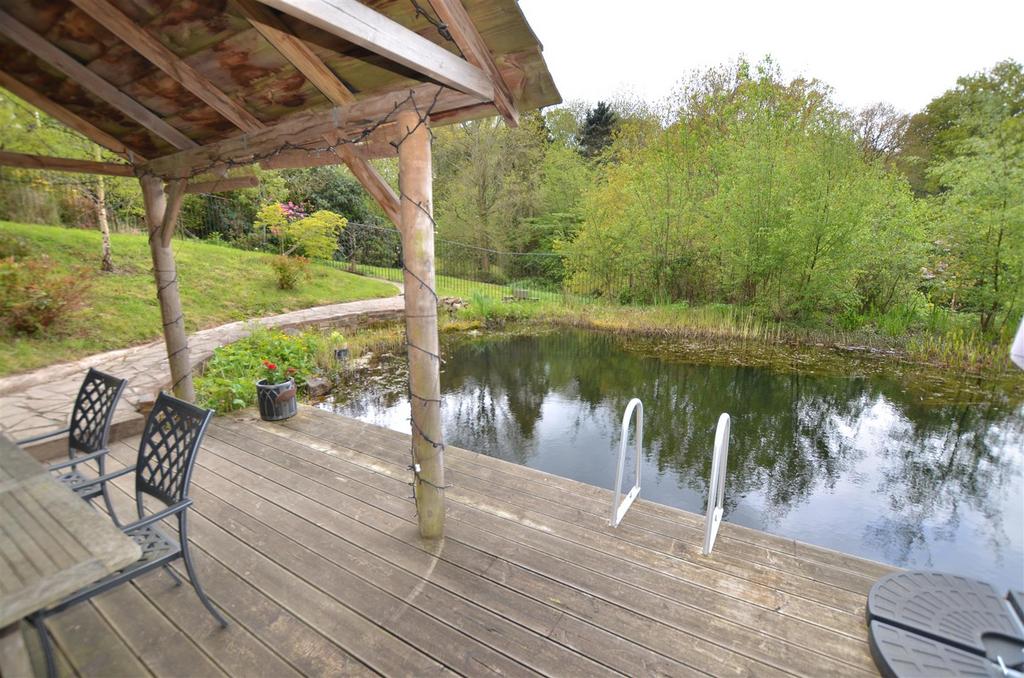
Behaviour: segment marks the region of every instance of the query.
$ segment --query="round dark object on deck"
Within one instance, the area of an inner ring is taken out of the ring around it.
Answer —
[[[257,381],[257,400],[261,418],[266,421],[278,421],[290,418],[297,413],[296,390],[294,379],[290,379],[284,383],[271,385],[264,380]]]

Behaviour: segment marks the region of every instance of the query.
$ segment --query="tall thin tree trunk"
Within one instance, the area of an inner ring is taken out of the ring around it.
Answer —
[[[105,181],[103,175],[97,175],[96,200],[97,221],[102,235],[102,251],[101,270],[111,273],[114,269],[112,258],[109,226],[107,217],[105,197]],[[101,161],[101,152],[98,145],[95,150],[95,161]]]
[[[171,244],[185,188],[185,180],[178,180],[169,184],[169,190],[165,190],[162,180],[152,176],[143,176],[140,180],[145,204],[149,235],[149,241],[162,320],[173,393],[178,397],[189,402],[195,402],[195,393],[192,380],[190,355],[180,297],[176,265]]]

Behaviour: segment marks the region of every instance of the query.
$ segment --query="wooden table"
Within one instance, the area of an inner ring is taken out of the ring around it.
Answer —
[[[60,600],[66,596],[137,560],[141,554],[140,547],[117,528],[106,516],[95,511],[68,488],[55,480],[47,470],[0,431],[0,670],[5,678],[31,674],[31,667],[19,629],[19,623],[23,618]]]

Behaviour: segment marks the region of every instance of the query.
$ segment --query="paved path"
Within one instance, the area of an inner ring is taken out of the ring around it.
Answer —
[[[128,379],[128,384],[115,416],[115,425],[122,436],[140,432],[141,416],[137,411],[152,402],[161,389],[170,385],[170,375],[163,339],[145,345],[98,354],[75,362],[54,365],[31,372],[0,379],[0,426],[15,438],[22,438],[66,426],[84,372],[91,367]],[[210,358],[215,348],[245,338],[255,326],[290,328],[310,326],[331,327],[353,326],[357,323],[398,316],[405,305],[403,297],[366,300],[317,307],[254,320],[235,322],[197,332],[189,337],[193,370]],[[37,456],[45,457],[50,450],[37,450]]]

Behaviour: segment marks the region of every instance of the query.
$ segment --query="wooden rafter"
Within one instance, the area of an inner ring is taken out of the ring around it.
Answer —
[[[355,98],[351,92],[304,41],[292,34],[270,9],[255,0],[234,0],[234,5],[242,16],[308,80],[335,105],[346,105],[354,102]]]
[[[135,176],[134,168],[130,165],[95,161],[34,155],[4,151],[0,151],[0,166],[5,166],[26,169],[33,169],[127,177]]]
[[[509,90],[488,47],[464,7],[461,0],[429,0],[440,18],[446,25],[453,39],[468,61],[487,74],[494,88],[494,104],[507,123],[514,127],[518,125],[519,115]]]
[[[355,176],[385,212],[389,219],[397,226],[401,225],[400,201],[394,190],[366,160],[357,156],[351,147],[346,145],[338,147],[337,152],[339,156],[346,164]]]
[[[222,91],[185,61],[175,54],[151,34],[106,0],[71,0],[81,10],[179,83],[186,89],[245,132],[262,128],[262,123],[241,105]]]
[[[488,101],[493,99],[494,87],[486,73],[474,65],[356,0],[261,0],[261,2],[389,59],[450,87]]]
[[[423,84],[408,90],[398,91],[359,101],[343,109],[339,108],[293,117],[255,133],[239,135],[216,143],[151,160],[142,167],[143,172],[166,177],[188,176],[198,170],[210,171],[225,163],[242,164],[261,162],[278,150],[288,150],[286,144],[309,144],[324,143],[323,136],[339,134],[349,137],[359,134],[402,108],[415,108],[422,111],[430,109],[439,112],[461,108],[479,103],[479,98],[453,91],[431,84]]]
[[[355,103],[355,97],[341,81],[305,43],[291,33],[269,9],[254,0],[235,0],[236,6],[243,15],[293,66],[316,86],[335,106],[346,106]],[[361,153],[346,146],[337,149],[336,154],[397,226],[399,217],[399,201],[393,190]],[[329,145],[336,141],[328,134],[325,139]],[[369,145],[363,145],[362,151],[369,149]]]
[[[7,73],[0,71],[0,86],[50,116],[99,145],[127,159],[131,162],[145,162],[146,158],[128,147],[114,137],[93,125],[54,101],[42,95]]]
[[[48,64],[62,72],[69,78],[174,146],[182,150],[196,148],[197,144],[172,126],[94,72],[4,11],[0,10],[0,33]]]

